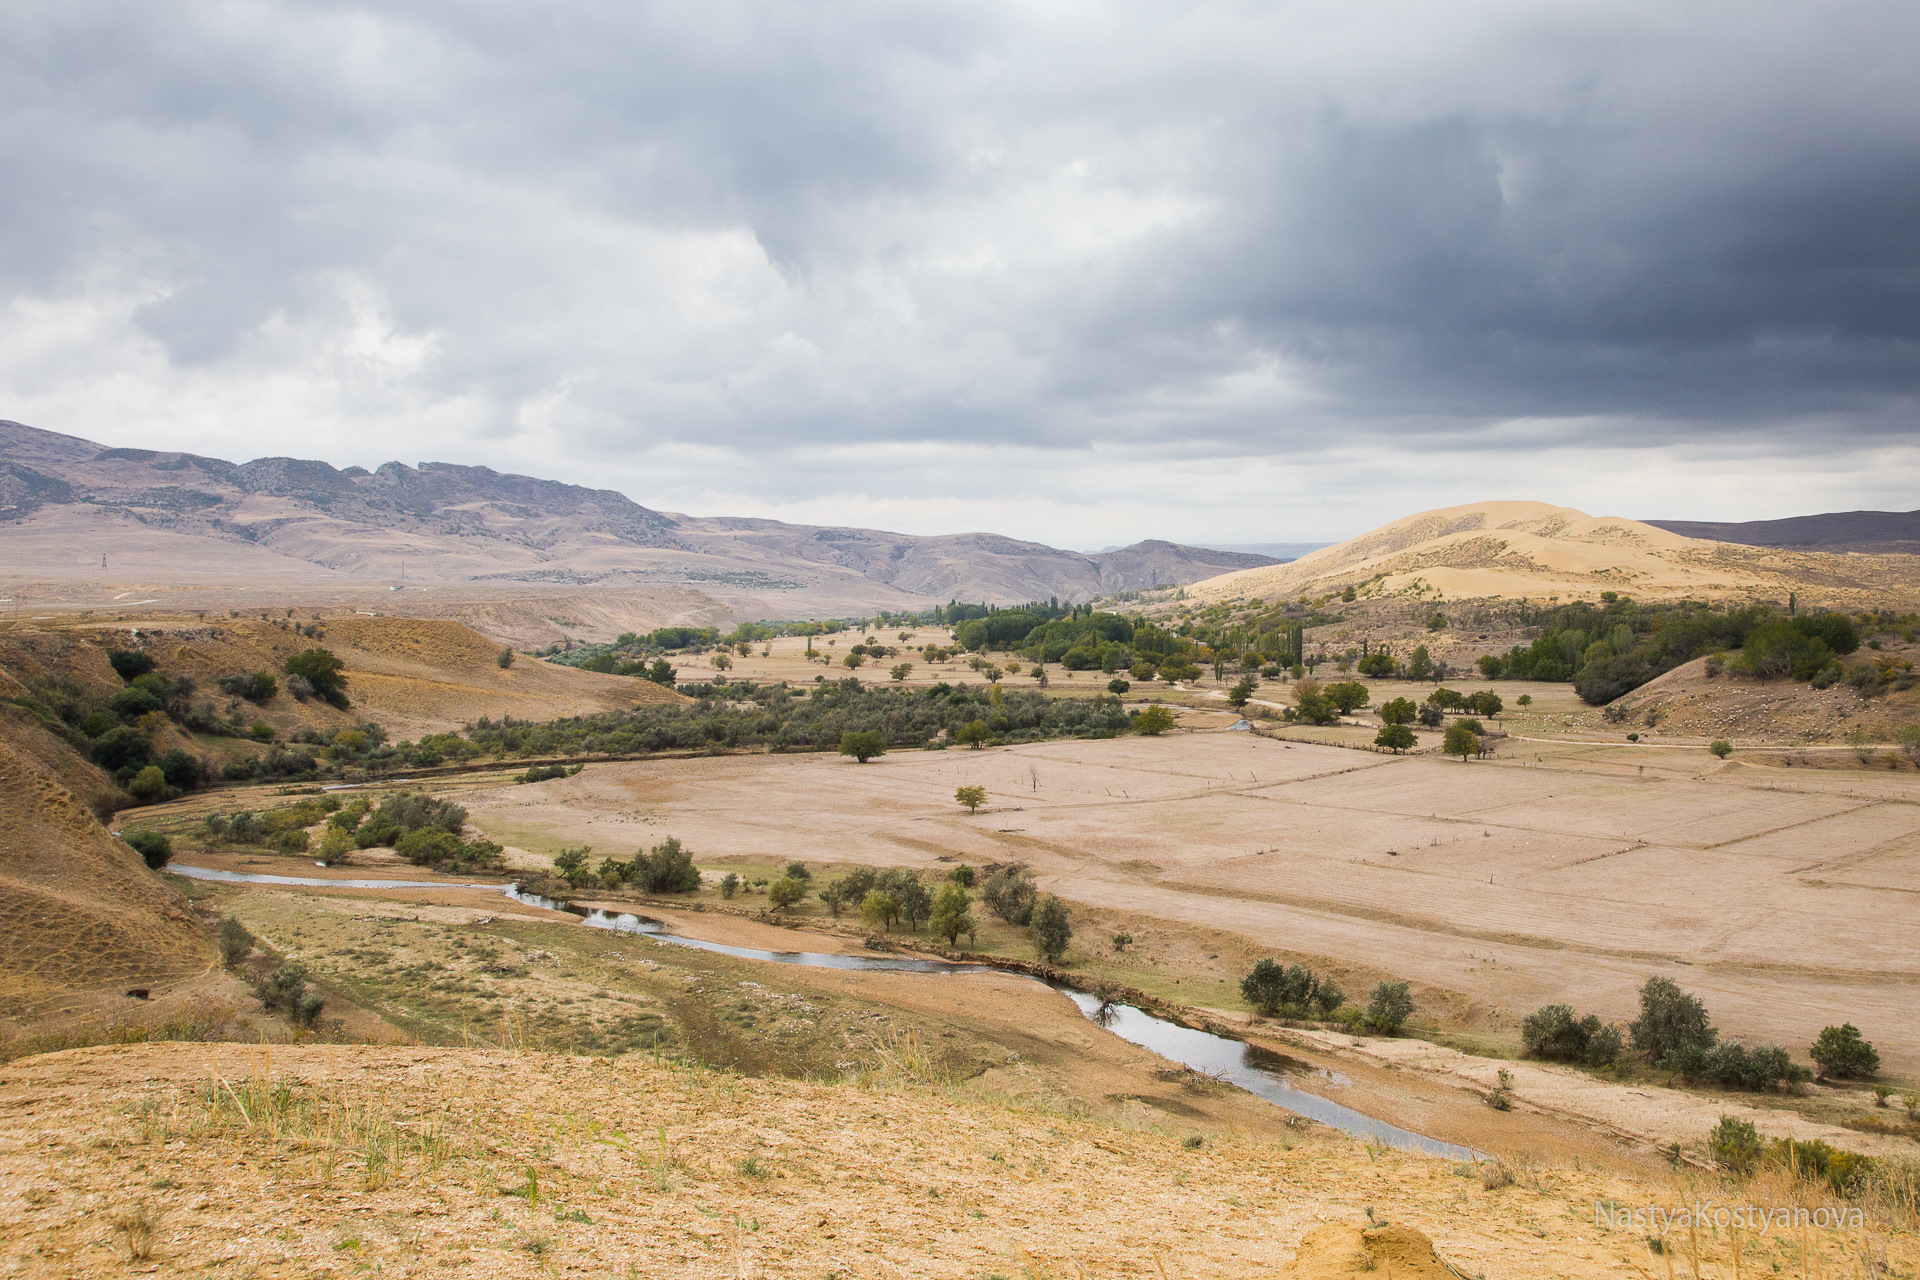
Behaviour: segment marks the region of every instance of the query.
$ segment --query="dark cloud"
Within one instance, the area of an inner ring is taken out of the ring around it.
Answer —
[[[459,4],[301,5],[15,3],[0,21],[0,158],[15,197],[0,207],[0,288],[24,326],[74,334],[63,355],[152,407],[150,430],[205,447],[221,428],[189,407],[275,393],[274,452],[325,442],[339,461],[379,461],[397,431],[423,456],[524,449],[561,472],[647,453],[722,451],[741,480],[726,496],[817,501],[834,474],[870,499],[951,444],[1087,451],[1105,443],[1153,457],[1297,457],[1342,440],[1406,454],[1775,440],[1782,451],[1903,445],[1920,391],[1920,11],[1888,1],[1828,9],[1592,4],[1148,6]],[[801,441],[901,450],[818,472],[791,457]],[[15,407],[76,405],[33,370],[0,368]]]

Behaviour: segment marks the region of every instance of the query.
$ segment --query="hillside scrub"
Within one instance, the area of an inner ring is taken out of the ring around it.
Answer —
[[[1780,614],[1768,605],[1716,605],[1693,601],[1642,603],[1609,591],[1597,602],[1573,602],[1524,619],[1541,630],[1530,644],[1478,659],[1479,670],[1488,677],[1570,682],[1589,705],[1603,705],[1685,663],[1705,655],[1738,651],[1738,657],[1724,666],[1729,673],[1763,678],[1813,679],[1859,647],[1860,631],[1851,617],[1840,613]]]
[[[851,677],[800,692],[786,684],[722,683],[686,685],[681,691],[694,699],[690,705],[641,705],[628,710],[536,723],[481,718],[465,735],[474,746],[500,756],[636,753],[671,750],[717,750],[761,745],[775,751],[837,751],[849,734],[877,733],[889,747],[925,747],[941,733],[978,721],[996,741],[1018,742],[1060,737],[1111,737],[1126,732],[1131,725],[1117,698],[1050,699],[1036,692],[1004,691],[997,706],[986,686],[938,684],[917,690],[865,685]]]
[[[1624,1046],[1619,1028],[1605,1023],[1595,1014],[1579,1019],[1570,1005],[1550,1004],[1527,1016],[1522,1023],[1522,1041],[1526,1055],[1546,1060],[1570,1062],[1591,1066],[1608,1066],[1617,1060]]]

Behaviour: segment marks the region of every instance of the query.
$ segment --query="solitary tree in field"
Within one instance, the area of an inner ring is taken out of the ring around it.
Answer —
[[[1479,737],[1462,724],[1457,723],[1447,728],[1443,741],[1443,752],[1448,755],[1459,755],[1464,763],[1467,757],[1478,753],[1481,745]]]
[[[886,753],[887,745],[885,734],[877,730],[844,732],[839,748],[839,754],[855,757],[862,764]]]
[[[1413,1011],[1414,1005],[1407,982],[1383,982],[1374,987],[1365,1014],[1365,1021],[1370,1028],[1391,1034],[1399,1031]]]
[[[897,682],[903,681],[910,675],[914,665],[909,662],[902,662],[892,667],[889,672],[891,679]]]
[[[1390,723],[1383,728],[1376,737],[1375,745],[1386,747],[1398,752],[1417,745],[1417,739],[1412,730],[1402,723]]]
[[[955,791],[955,800],[966,807],[971,814],[977,812],[978,808],[986,802],[987,793],[984,787],[978,786],[962,786]]]

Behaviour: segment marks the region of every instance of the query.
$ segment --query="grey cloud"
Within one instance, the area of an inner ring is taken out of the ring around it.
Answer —
[[[0,160],[21,198],[0,209],[0,288],[13,295],[75,293],[104,278],[160,287],[135,317],[177,364],[259,378],[248,343],[275,318],[331,331],[350,324],[342,280],[372,287],[398,333],[432,336],[409,394],[468,404],[468,432],[506,439],[556,396],[558,438],[584,457],[674,440],[768,450],[802,439],[1128,446],[1254,455],[1347,435],[1420,450],[1526,427],[1515,446],[1797,432],[1816,419],[1863,441],[1910,431],[1920,375],[1920,109],[1912,76],[1917,18],[1891,1],[1808,16],[1752,7],[1416,5],[1038,9],[1011,5],[640,6],[578,0],[550,5],[15,5],[0,20]]]

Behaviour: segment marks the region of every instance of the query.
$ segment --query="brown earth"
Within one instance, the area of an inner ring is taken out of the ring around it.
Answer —
[[[1401,1155],[1346,1140],[1219,1134],[1191,1147],[1174,1134],[1015,1102],[975,1100],[923,1082],[911,1054],[873,1061],[844,1084],[755,1079],[653,1063],[475,1049],[154,1045],[65,1051],[1,1067],[0,1231],[12,1275],[75,1277],[146,1272],[280,1276],[458,1269],[467,1275],[668,1274],[689,1276],[952,1275],[1244,1276],[1296,1264],[1294,1274],[1327,1275],[1325,1226],[1343,1224],[1398,1274],[1419,1274],[1413,1231],[1433,1242],[1452,1275],[1661,1276],[1643,1232],[1595,1221],[1595,1202],[1675,1205],[1726,1192],[1714,1184],[1547,1165],[1524,1166],[1511,1186],[1473,1166]],[[1794,1269],[1810,1244],[1825,1275],[1840,1275],[1868,1250],[1875,1265],[1899,1275],[1920,1262],[1910,1232],[1877,1216],[1853,1230],[1748,1235],[1739,1246],[1749,1274]],[[1671,1236],[1689,1270],[1730,1267],[1727,1239]],[[1802,1185],[1768,1190],[1769,1205],[1806,1198]]]

